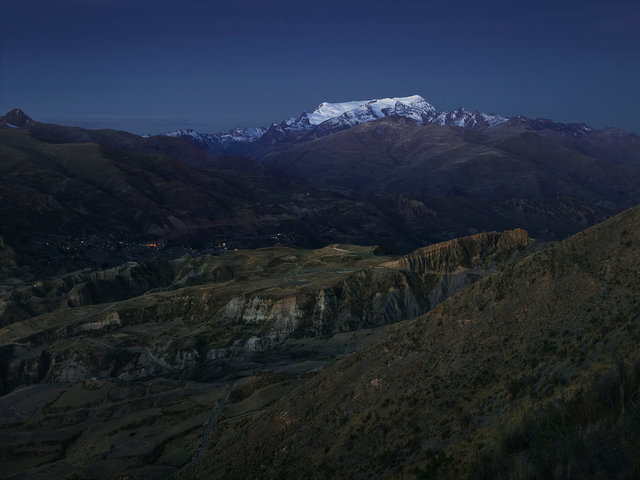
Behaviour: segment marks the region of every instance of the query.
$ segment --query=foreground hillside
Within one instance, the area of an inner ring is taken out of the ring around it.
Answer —
[[[394,333],[323,371],[273,405],[267,411],[219,423],[211,433],[211,447],[205,458],[182,470],[176,478],[368,478],[373,477],[428,478],[637,478],[640,470],[637,453],[640,449],[640,357],[637,350],[640,339],[640,208],[636,207],[561,243],[538,252],[478,282],[420,318],[397,325]]]

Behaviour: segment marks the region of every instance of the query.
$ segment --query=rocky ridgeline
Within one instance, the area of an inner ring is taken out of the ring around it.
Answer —
[[[530,240],[526,231],[522,229],[516,229],[503,232],[490,232],[459,238],[422,248],[387,264],[387,266],[423,273],[429,272],[440,273],[450,273],[463,268],[469,268],[486,267],[504,254],[511,254],[527,246]]]
[[[306,338],[370,328],[415,317],[429,310],[443,297],[442,291],[447,292],[451,279],[432,274],[419,274],[380,267],[368,267],[338,279],[323,287],[303,285],[295,288],[285,286],[242,292],[234,296],[220,288],[198,288],[179,290],[161,300],[137,307],[120,309],[119,316],[123,326],[143,326],[159,320],[169,322],[177,318],[194,332],[199,332],[205,344],[199,348],[194,345],[192,335],[180,337],[160,337],[149,339],[149,347],[157,356],[177,370],[187,367],[195,367],[204,361],[236,358],[279,347],[290,338]],[[190,359],[191,365],[185,365],[184,355]],[[460,285],[470,284],[467,280],[461,280]],[[465,277],[462,271],[458,276]]]
[[[117,301],[141,295],[152,289],[170,286],[174,277],[174,267],[169,261],[162,259],[155,259],[144,263],[128,262],[120,266],[100,271],[84,270],[71,273],[60,277],[39,281],[30,285],[18,287],[7,293],[4,298],[0,297],[0,327],[20,320],[69,307],[76,307]]]

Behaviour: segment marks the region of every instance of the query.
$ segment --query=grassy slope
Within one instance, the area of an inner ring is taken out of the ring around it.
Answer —
[[[638,382],[637,357],[640,315],[640,208],[634,208],[581,234],[531,256],[479,282],[417,320],[398,325],[395,336],[338,363],[280,401],[263,414],[220,424],[213,432],[212,448],[206,458],[180,473],[177,478],[322,477],[366,478],[370,476],[477,477],[545,478],[628,477],[638,474]]]

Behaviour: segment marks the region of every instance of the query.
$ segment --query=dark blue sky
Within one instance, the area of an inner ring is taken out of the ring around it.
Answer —
[[[181,127],[210,133],[238,125],[259,126],[310,110],[322,102],[420,94],[441,110],[465,107],[504,114],[551,118],[558,121],[583,121],[595,127],[614,126],[640,134],[640,4],[639,0],[569,1],[395,0],[391,1],[321,0],[208,0],[0,0],[0,113],[19,106],[37,120],[86,126],[118,128],[139,133],[155,133]]]

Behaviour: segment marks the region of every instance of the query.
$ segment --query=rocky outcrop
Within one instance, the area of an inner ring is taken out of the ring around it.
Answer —
[[[21,345],[10,344],[0,346],[0,396],[22,385],[26,385],[40,382],[45,380],[51,369],[52,364],[54,363],[51,354],[44,345],[29,349]]]
[[[84,270],[47,280],[39,281],[31,285],[14,289],[4,299],[6,313],[0,321],[0,327],[29,317],[51,312],[66,307],[76,307],[122,300],[141,295],[152,289],[170,286],[174,278],[174,268],[171,262],[163,259],[156,259],[143,263],[129,262],[117,267],[99,271]]]
[[[256,333],[247,340],[243,347],[245,352],[253,352],[277,346],[290,337],[311,337],[373,327],[413,317],[425,312],[431,307],[426,293],[438,282],[434,276],[422,276],[407,272],[373,268],[358,272],[332,286],[317,290],[309,290],[293,295],[278,297],[278,292],[274,291],[257,295],[237,296],[231,299],[224,308],[220,317],[221,321],[230,324],[241,324],[253,327]]]
[[[15,128],[28,128],[34,125],[35,122],[24,112],[20,109],[17,108],[10,111],[6,114],[0,118],[0,127]]]
[[[516,250],[526,247],[530,240],[526,231],[521,229],[516,229],[503,232],[487,232],[451,240],[426,247],[415,251],[397,260],[387,263],[386,266],[418,272],[450,273],[463,268],[473,268],[486,266],[498,256],[502,254],[512,255]]]
[[[84,323],[78,326],[77,332],[81,332],[96,331],[104,330],[117,329],[122,325],[121,321],[117,312],[110,312],[104,319],[91,322]]]

